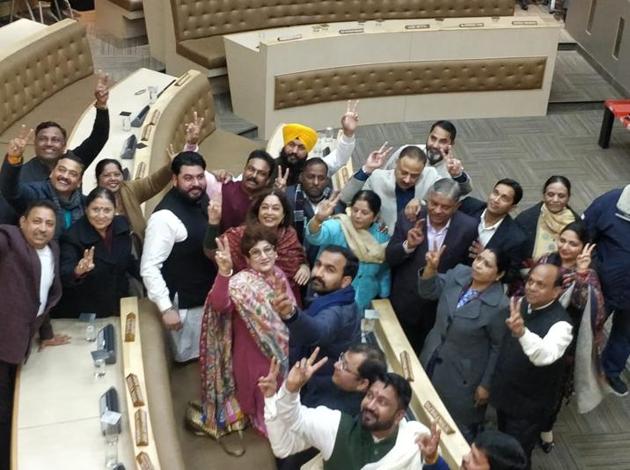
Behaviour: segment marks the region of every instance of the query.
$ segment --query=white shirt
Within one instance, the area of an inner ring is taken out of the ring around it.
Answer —
[[[435,248],[439,250],[442,246],[447,233],[450,226],[451,219],[449,219],[445,226],[440,229],[435,229],[431,224],[430,219],[427,215],[426,224],[427,222],[427,242],[428,250],[433,250]],[[436,246],[434,247],[434,243]]]
[[[485,226],[485,220],[486,208],[481,215],[480,222],[478,228],[479,242],[485,247],[491,239],[505,218],[505,216],[493,225],[489,226]]]
[[[46,306],[49,292],[54,280],[54,260],[52,251],[48,245],[41,249],[35,249],[40,260],[41,268],[39,298],[40,302],[36,317],[44,313]]]
[[[543,338],[536,334],[525,328],[525,333],[518,339],[523,351],[528,357],[531,363],[536,366],[546,366],[551,364],[561,358],[573,339],[572,330],[572,325],[565,321],[559,321],[551,327]],[[534,310],[544,309],[552,304],[555,300],[547,304],[536,309],[532,309],[529,305],[527,314]]]
[[[300,404],[299,393],[289,393],[283,383],[276,395],[270,398],[265,398],[265,423],[267,428],[269,441],[276,457],[283,458],[313,446],[320,451],[324,460],[328,460],[332,455],[341,418],[341,412],[322,406],[315,408],[308,408]],[[362,470],[401,470],[422,468],[421,456],[415,440],[418,434],[429,433],[428,429],[422,424],[416,421],[407,421],[403,419],[400,423],[395,445],[381,460],[363,466]]]
[[[171,252],[174,244],[186,240],[188,234],[184,225],[176,215],[169,210],[159,210],[151,215],[146,228],[144,246],[141,261],[140,271],[149,299],[155,303],[161,312],[172,306],[168,288],[161,272],[161,268]]]

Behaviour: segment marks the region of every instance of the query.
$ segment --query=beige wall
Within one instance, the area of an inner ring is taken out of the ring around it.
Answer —
[[[597,0],[593,16],[590,32],[586,31],[590,12],[594,0],[571,0],[566,23],[567,30],[592,59],[596,61],[610,76],[630,93],[630,0]],[[618,30],[619,18],[625,18],[625,26],[618,58],[613,57],[613,50]]]

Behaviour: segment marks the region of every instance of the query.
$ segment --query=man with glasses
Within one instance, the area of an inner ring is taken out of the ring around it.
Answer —
[[[304,310],[298,308],[288,294],[280,293],[273,302],[274,309],[284,321],[290,331],[290,363],[292,364],[301,357],[308,356],[318,345],[326,356],[336,358],[352,344],[360,342],[360,315],[354,299],[355,292],[352,283],[358,269],[358,261],[355,255],[347,249],[336,245],[329,245],[321,251],[312,268],[307,301],[308,307]],[[317,374],[329,378],[334,374],[332,361]]]
[[[216,267],[203,253],[202,243],[208,223],[205,170],[206,166],[203,156],[194,152],[182,152],[175,157],[171,165],[173,186],[158,205],[148,220],[141,262],[141,274],[150,300],[154,302],[161,313],[164,326],[170,333],[176,361],[183,362],[198,358],[203,305],[216,275]]]

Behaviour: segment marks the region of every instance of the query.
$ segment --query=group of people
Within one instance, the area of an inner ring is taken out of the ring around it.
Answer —
[[[439,429],[404,419],[412,391],[404,378],[388,371],[383,353],[376,346],[362,342],[361,321],[373,298],[388,298],[409,341],[436,390],[472,449],[462,468],[528,468],[537,443],[547,452],[553,448],[553,425],[564,400],[575,394],[580,413],[594,409],[607,393],[628,394],[621,375],[630,352],[629,280],[624,274],[630,267],[630,186],[599,196],[581,216],[570,208],[571,183],[564,176],[552,176],[544,183],[541,202],[512,218],[510,214],[524,196],[520,183],[507,177],[497,181],[485,202],[471,197],[472,181],[453,151],[457,130],[449,120],[433,123],[425,143],[375,149],[340,191],[332,191],[331,176],[348,162],[354,150],[358,116],[355,103],[348,103],[336,147],[322,157],[307,158],[317,141],[317,132],[301,124],[287,124],[282,128],[283,147],[276,157],[260,149],[249,154],[239,178],[217,169],[209,171],[197,145],[203,121],[196,116],[186,127],[187,142],[181,152],[170,154],[163,167],[144,179],[128,181],[118,159],[101,159],[96,166],[97,187],[85,197],[80,189],[84,171],[102,150],[108,135],[108,77],[99,75],[95,93],[96,118],[91,136],[74,150],[66,149],[66,131],[56,122],[41,122],[34,131],[35,157],[24,163],[24,154],[33,132],[25,127],[9,144],[0,174],[0,275],[3,301],[0,318],[0,455],[7,456],[15,369],[28,356],[32,336],[38,331],[41,347],[65,344],[70,338],[53,333],[49,318],[74,317],[89,311],[101,316],[118,315],[120,297],[146,294],[159,312],[176,361],[199,360],[202,394],[187,410],[186,422],[196,432],[217,438],[250,425],[268,439],[282,469],[297,468],[319,451],[326,468],[448,468],[438,453]],[[497,410],[499,432],[483,431],[488,402]],[[163,191],[162,199],[146,220],[139,206]],[[614,320],[607,344],[602,326],[611,313]]]

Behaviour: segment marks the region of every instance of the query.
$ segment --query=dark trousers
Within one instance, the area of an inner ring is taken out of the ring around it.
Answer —
[[[307,463],[316,456],[320,452],[314,448],[310,448],[296,454],[291,455],[284,459],[276,459],[277,467],[278,470],[300,470],[302,466]]]
[[[0,360],[0,470],[9,470],[10,466],[12,419],[14,389],[17,366]]]
[[[630,310],[615,310],[613,316],[611,332],[606,346],[602,355],[603,368],[606,375],[613,378],[617,377],[623,372],[630,353]]]
[[[543,431],[543,427],[547,420],[542,420],[528,417],[524,418],[511,416],[497,408],[497,423],[499,431],[503,432],[514,437],[521,445],[527,457],[527,469],[531,469],[531,455],[538,441],[540,432]]]

